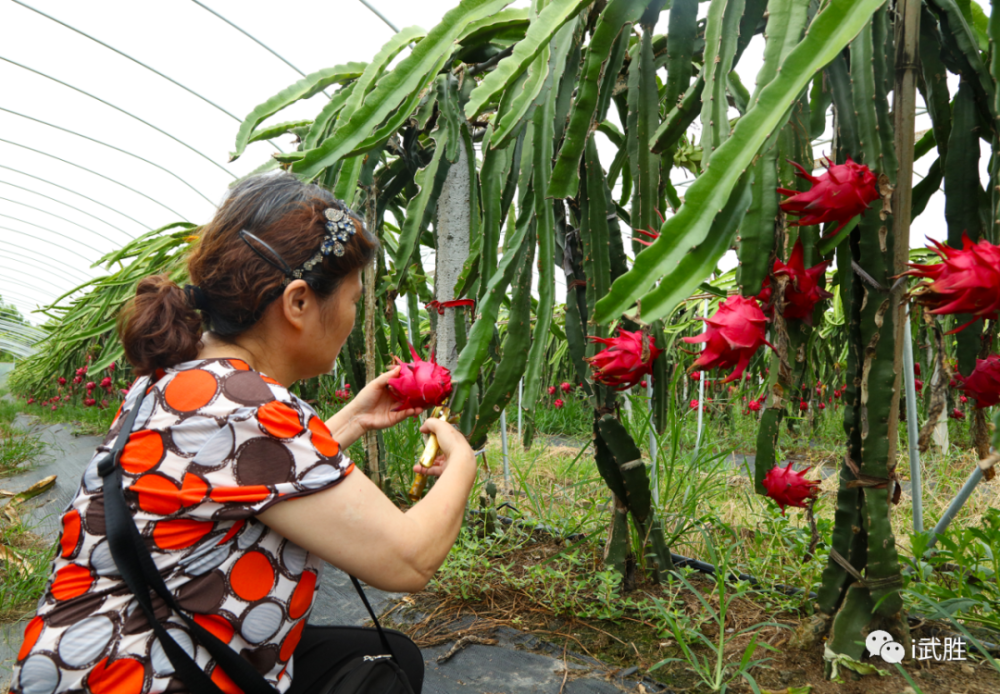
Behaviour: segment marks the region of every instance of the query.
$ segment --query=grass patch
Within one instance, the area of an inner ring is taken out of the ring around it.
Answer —
[[[103,436],[107,434],[115,417],[120,403],[116,401],[106,408],[88,407],[70,402],[63,403],[54,410],[48,405],[35,403],[29,404],[19,403],[22,411],[33,416],[40,422],[45,424],[64,423],[75,425],[75,433],[82,435]]]
[[[34,613],[39,599],[43,593],[50,575],[51,564],[57,548],[55,544],[36,534],[17,517],[14,521],[7,515],[3,515],[0,521],[0,549],[7,558],[12,552],[16,559],[0,562],[0,623],[16,622]]]

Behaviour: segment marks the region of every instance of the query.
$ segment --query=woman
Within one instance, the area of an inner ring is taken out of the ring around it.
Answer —
[[[193,284],[183,290],[165,276],[144,278],[118,323],[125,354],[139,376],[64,514],[58,554],[36,617],[28,624],[13,676],[12,691],[18,694],[77,692],[128,694],[188,691],[119,575],[106,543],[102,483],[95,464],[112,446],[141,388],[147,392],[120,461],[127,505],[168,588],[188,615],[246,658],[278,691],[307,692],[351,658],[383,652],[373,629],[306,626],[323,560],[375,587],[393,592],[422,590],[455,541],[475,474],[474,455],[462,435],[446,423],[428,419],[421,431],[436,434],[443,454],[428,472],[440,478],[424,499],[403,514],[342,452],[367,431],[388,428],[421,410],[397,411],[385,385],[395,370],[373,380],[346,406],[324,424],[309,405],[286,390],[295,382],[329,372],[355,323],[357,301],[362,297],[361,269],[374,259],[378,245],[355,216],[326,191],[287,175],[252,176],[235,187],[201,235],[187,263]],[[230,679],[159,597],[153,599],[160,622],[223,691],[235,691]],[[390,631],[390,643],[415,692],[420,692],[424,666],[418,648],[402,634]]]

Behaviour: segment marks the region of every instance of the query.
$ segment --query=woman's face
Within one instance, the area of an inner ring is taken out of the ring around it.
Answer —
[[[361,270],[357,269],[348,274],[329,298],[324,302],[320,314],[323,325],[323,336],[318,342],[319,351],[323,352],[321,358],[326,366],[320,373],[329,373],[333,368],[340,351],[354,328],[357,312],[357,305],[363,294],[363,287],[361,277]]]

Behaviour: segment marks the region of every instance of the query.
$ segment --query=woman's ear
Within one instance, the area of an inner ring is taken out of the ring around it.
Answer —
[[[305,315],[309,308],[309,304],[314,298],[312,292],[304,280],[293,280],[285,289],[280,299],[283,314],[286,320],[298,329],[302,329]]]

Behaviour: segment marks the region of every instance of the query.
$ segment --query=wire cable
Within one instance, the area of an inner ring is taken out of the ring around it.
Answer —
[[[61,294],[66,290],[58,288],[60,287],[53,282],[45,280],[44,287],[39,284],[35,284],[23,285],[23,286],[35,288],[42,290],[46,287],[50,287],[53,291],[57,292],[56,297]],[[14,280],[10,276],[6,276],[0,281],[7,282],[5,281],[18,282],[18,280]],[[39,279],[38,275],[31,278],[34,281]],[[0,262],[2,262],[4,258],[0,258]],[[50,272],[51,268],[49,268]]]
[[[119,243],[88,227],[82,225],[74,221],[43,209],[20,201],[0,196],[0,200],[25,207],[48,215],[74,225],[82,229],[98,236],[110,243],[115,244]],[[137,238],[122,231],[129,237],[130,240]]]
[[[183,178],[177,174],[163,166],[131,152],[110,144],[83,134],[13,110],[0,106],[0,111],[6,112],[11,114],[67,133],[87,140],[114,150],[139,160],[161,170],[176,179],[189,188],[215,207],[218,206],[213,201]]]
[[[163,73],[116,48],[107,44],[93,36],[19,0],[12,0],[17,4],[42,16],[84,37],[152,72],[203,101],[238,122],[242,122],[242,119],[206,97]],[[268,141],[281,152],[284,152],[274,141]]]
[[[372,12],[395,32],[399,34],[399,29],[386,17],[366,0],[359,0],[362,4]],[[18,0],[13,1],[18,2]]]
[[[88,92],[33,68],[27,66],[0,55],[0,60],[8,63],[59,84],[91,98],[121,113],[130,117],[173,140],[212,164],[234,179],[236,175],[210,157],[186,142],[126,110]]]
[[[0,179],[0,184],[9,186],[47,199],[76,211],[77,212],[109,226],[127,235],[130,235],[126,231],[86,211],[69,204],[62,200],[52,197],[31,189]]]
[[[20,258],[22,262],[29,262],[33,264],[38,264],[38,267],[48,272],[52,271],[51,265],[45,265],[40,262],[38,258],[37,249],[34,250],[15,245],[6,240],[3,243],[3,255],[0,259],[1,260],[5,257],[15,257]],[[93,278],[84,275],[77,267],[66,266],[62,266],[59,271],[69,274],[71,271],[83,281],[88,281]],[[12,248],[28,251],[28,254],[24,254],[13,251]],[[94,275],[93,279],[99,276]]]
[[[103,257],[106,253],[99,250],[74,238],[43,226],[14,217],[0,213],[1,217],[29,225],[63,238],[67,239],[99,254],[98,257]],[[22,231],[8,227],[0,226],[0,229],[5,229],[9,231],[33,238],[37,240],[43,240],[38,237]],[[52,243],[50,241],[45,242]]]
[[[15,146],[52,158],[64,163],[75,167],[105,179],[120,186],[149,200],[170,212],[185,221],[190,221],[180,213],[148,195],[129,186],[117,180],[78,164],[69,161],[52,154],[38,150],[23,144],[0,138],[0,142],[6,143]]]
[[[277,58],[301,76],[307,76],[300,69],[261,41],[225,17],[198,0],[191,0],[196,4],[241,33],[245,36],[253,41]]]
[[[146,230],[151,230],[153,227],[143,223],[136,219],[93,198],[61,185],[15,168],[0,164],[0,169],[5,169],[20,175],[37,180],[83,198],[109,210],[138,224]]]

